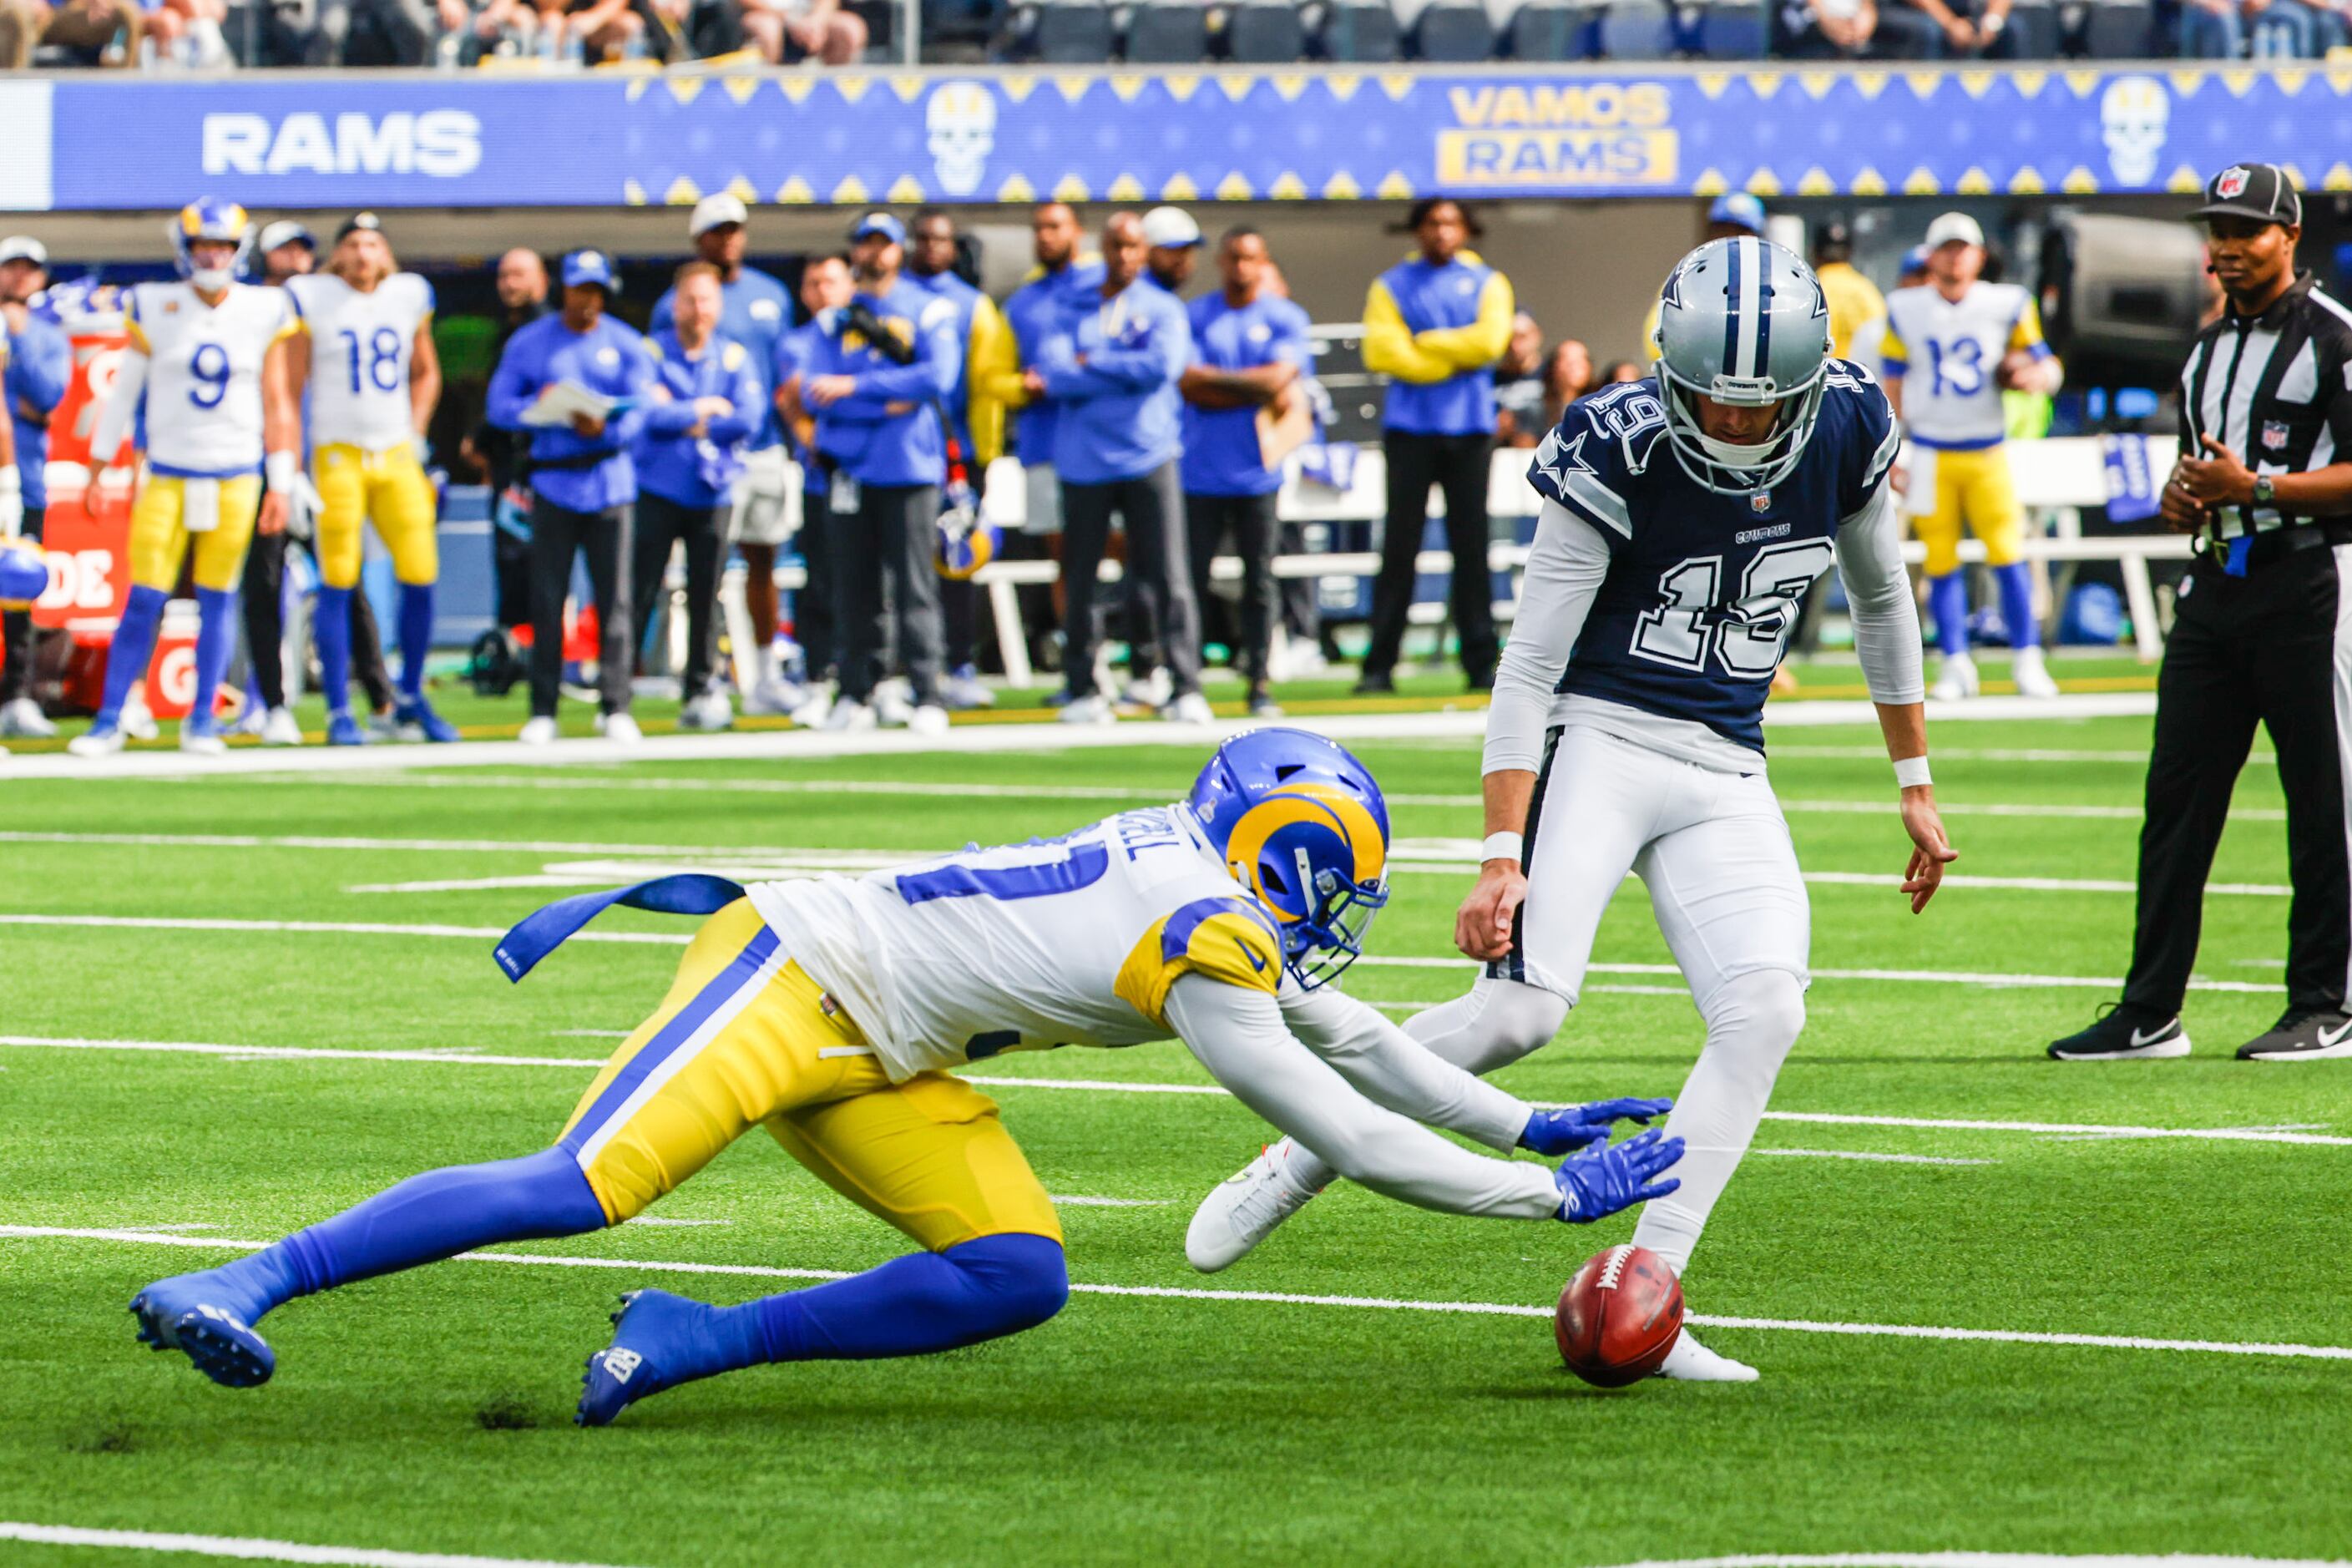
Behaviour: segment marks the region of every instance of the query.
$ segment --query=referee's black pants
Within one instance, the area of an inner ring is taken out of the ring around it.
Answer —
[[[2234,579],[2203,558],[2185,578],[2159,677],[2155,739],[2147,781],[2138,865],[2137,930],[2124,1002],[2169,1017],[2180,1010],[2199,944],[2202,896],[2236,784],[2258,723],[2271,733],[2285,801],[2292,896],[2286,980],[2291,1006],[2329,1009],[2342,1005],[2352,952],[2352,862],[2346,845],[2352,812],[2346,787],[2343,748],[2352,744],[2352,544],[2280,554]]]
[[[604,714],[625,713],[630,709],[634,638],[632,629],[633,506],[625,504],[593,512],[573,511],[536,494],[531,507],[530,601],[533,640],[529,668],[532,717],[554,717],[558,710],[563,658],[563,608],[569,592],[575,554],[584,552],[599,625],[600,709]]]
[[[1381,564],[1374,584],[1370,641],[1362,669],[1367,677],[1388,676],[1397,663],[1413,598],[1416,567],[1433,484],[1442,490],[1445,505],[1444,531],[1454,566],[1451,575],[1450,608],[1458,640],[1461,665],[1473,687],[1491,687],[1500,647],[1492,613],[1492,584],[1487,563],[1490,531],[1487,494],[1492,438],[1486,435],[1444,436],[1388,430],[1383,440],[1387,477],[1387,510]]]

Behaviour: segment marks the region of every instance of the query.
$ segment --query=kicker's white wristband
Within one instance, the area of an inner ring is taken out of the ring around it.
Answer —
[[[1899,788],[1923,787],[1931,785],[1932,780],[1928,760],[1925,754],[1895,761],[1894,769]]]
[[[282,494],[292,491],[299,475],[299,459],[296,453],[287,450],[268,452],[265,462],[265,474],[268,490]]]
[[[1523,850],[1523,834],[1514,831],[1498,831],[1486,836],[1482,844],[1481,862],[1497,859],[1507,859],[1516,863],[1521,860]]]

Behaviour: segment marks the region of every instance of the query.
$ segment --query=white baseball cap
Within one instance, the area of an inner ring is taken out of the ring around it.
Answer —
[[[290,244],[299,244],[316,252],[316,239],[303,224],[293,220],[279,220],[263,227],[256,243],[259,251],[266,253]]]
[[[1162,205],[1147,212],[1141,221],[1143,236],[1149,247],[1156,248],[1176,248],[1200,244],[1203,236],[1197,223],[1185,210],[1171,205]]]
[[[698,238],[710,229],[729,224],[744,225],[748,220],[748,210],[744,203],[733,195],[722,192],[702,198],[693,208],[689,222],[689,238]]]
[[[1936,218],[1927,228],[1924,245],[1931,251],[1948,244],[1956,242],[1981,247],[1985,242],[1982,229],[1977,220],[1964,213],[1948,212]]]
[[[37,267],[47,268],[48,258],[45,246],[37,239],[26,236],[13,236],[0,240],[0,265],[14,261],[28,262]]]

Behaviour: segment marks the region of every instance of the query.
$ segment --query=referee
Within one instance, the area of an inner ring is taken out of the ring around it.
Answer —
[[[2271,734],[2286,802],[2291,882],[2286,1010],[2270,1030],[2238,1048],[2242,1060],[2352,1058],[2352,1018],[2344,1009],[2352,944],[2352,799],[2342,759],[2352,732],[2352,312],[2294,268],[2302,204],[2284,172],[2273,164],[2234,164],[2214,176],[2192,217],[2206,224],[2210,268],[2227,297],[2228,310],[2199,336],[2181,375],[2181,458],[2162,496],[2167,524],[2199,535],[2200,555],[2179,588],[2177,621],[2164,655],[2140,844],[2135,952],[2122,1002],[2084,1030],[2049,1047],[2057,1060],[2186,1057],[2191,1047],[2179,1016],[2197,949],[2203,888],[2258,721]]]

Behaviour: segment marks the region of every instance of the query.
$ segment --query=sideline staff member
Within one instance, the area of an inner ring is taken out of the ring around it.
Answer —
[[[1474,690],[1491,688],[1500,648],[1492,616],[1487,499],[1489,458],[1496,424],[1494,366],[1507,349],[1517,306],[1508,279],[1464,247],[1475,231],[1463,207],[1448,198],[1431,198],[1415,205],[1409,220],[1421,249],[1374,280],[1365,304],[1362,356],[1366,368],[1391,375],[1384,413],[1388,511],[1380,571],[1375,582],[1371,637],[1358,692],[1389,692],[1407,624],[1432,485],[1444,492],[1446,544],[1454,560],[1450,598],[1463,668]]]
[[[2258,719],[2271,733],[2286,802],[2291,880],[2286,1010],[2271,1030],[2239,1048],[2239,1058],[2276,1061],[2352,1057],[2352,1018],[2344,1009],[2352,944],[2351,790],[2345,773],[2345,715],[2352,712],[2352,312],[2293,266],[2302,215],[2299,196],[2276,165],[2236,164],[2215,175],[2193,216],[2207,224],[2210,263],[2230,308],[2199,337],[2180,376],[2182,458],[2162,496],[2163,517],[2173,529],[2200,533],[2200,557],[2179,589],[2178,617],[2163,661],[2140,846],[2135,952],[2122,1002],[2089,1027],[2049,1047],[2058,1060],[2188,1056],[2190,1046],[2179,1016],[2199,940],[2200,897]]]

